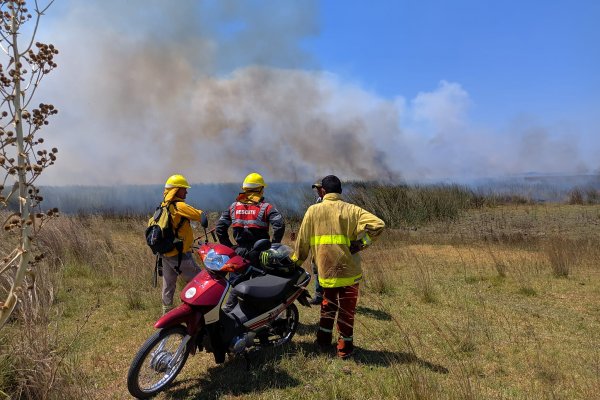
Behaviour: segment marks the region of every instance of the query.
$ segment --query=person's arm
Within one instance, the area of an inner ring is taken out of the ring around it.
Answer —
[[[201,221],[202,217],[203,211],[195,208],[185,203],[181,202],[176,202],[178,203],[174,203],[177,214],[182,217],[188,219],[192,221]]]
[[[230,210],[228,209],[223,211],[216,225],[215,230],[217,236],[220,243],[229,247],[234,247],[229,237],[228,230],[232,222],[230,215]]]
[[[268,219],[269,223],[273,230],[272,243],[281,243],[285,232],[285,222],[282,215],[278,211],[275,207],[271,205],[270,210],[268,215]]]
[[[297,264],[301,265],[308,257],[310,249],[310,238],[312,230],[311,228],[312,226],[310,207],[305,215],[298,231],[294,254],[297,259]]]
[[[359,207],[359,216],[357,226],[357,241],[353,241],[351,244],[351,253],[354,253],[363,249],[372,244],[373,241],[377,239],[385,227],[385,222],[373,214]]]

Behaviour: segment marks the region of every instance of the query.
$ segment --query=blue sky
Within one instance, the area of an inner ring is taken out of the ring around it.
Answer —
[[[399,94],[413,98],[420,91],[432,89],[441,80],[459,82],[469,93],[474,103],[473,117],[478,120],[501,124],[521,113],[533,114],[544,119],[565,118],[577,120],[595,118],[596,110],[600,110],[600,1],[538,1],[428,0],[424,1],[387,1],[357,2],[324,1],[320,4],[320,34],[307,40],[306,48],[315,55],[322,67],[357,81],[383,96],[393,97]]]
[[[198,182],[235,182],[252,170],[262,172],[269,180],[292,181],[334,173],[346,179],[423,180],[462,180],[529,173],[564,174],[595,173],[600,171],[599,113],[600,105],[600,1],[382,1],[178,0],[176,8],[166,1],[62,0],[54,4],[42,21],[40,36],[60,48],[59,67],[43,84],[39,96],[53,100],[61,111],[48,129],[62,153],[58,163],[45,177],[47,182],[132,183],[157,183],[177,170]],[[159,145],[164,155],[160,163],[139,154],[152,154]]]

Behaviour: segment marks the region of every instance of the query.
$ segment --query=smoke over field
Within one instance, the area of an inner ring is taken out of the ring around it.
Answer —
[[[498,128],[480,126],[470,119],[470,108],[478,106],[459,82],[436,81],[412,97],[383,98],[362,83],[320,69],[318,63],[302,48],[303,41],[319,33],[318,2],[244,2],[238,1],[212,2],[178,1],[175,6],[157,1],[145,1],[142,6],[114,1],[65,2],[53,9],[43,34],[61,50],[58,69],[42,95],[53,100],[62,111],[47,131],[62,152],[59,164],[45,175],[45,184],[158,184],[175,172],[183,173],[193,182],[238,182],[250,171],[260,171],[268,181],[304,181],[333,172],[345,179],[388,181],[473,178],[530,172],[588,173],[599,166],[590,156],[596,143],[582,142],[578,128],[569,124],[548,125],[528,116],[520,116]]]

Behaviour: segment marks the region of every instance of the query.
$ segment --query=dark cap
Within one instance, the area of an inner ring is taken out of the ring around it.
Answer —
[[[341,194],[342,192],[342,188],[340,179],[337,176],[333,175],[328,175],[322,179],[321,184],[324,190],[328,193],[336,193]]]
[[[322,188],[322,184],[321,181],[319,181],[315,182],[313,185],[312,183],[312,187],[313,189],[318,188]]]

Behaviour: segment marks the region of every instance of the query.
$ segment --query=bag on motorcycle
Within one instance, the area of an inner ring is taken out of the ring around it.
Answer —
[[[180,252],[182,251],[183,242],[177,237],[177,233],[186,218],[182,218],[175,231],[173,228],[171,215],[168,208],[170,204],[167,205],[157,207],[155,212],[148,222],[148,226],[145,233],[146,241],[148,245],[154,254],[164,254],[176,249]]]

